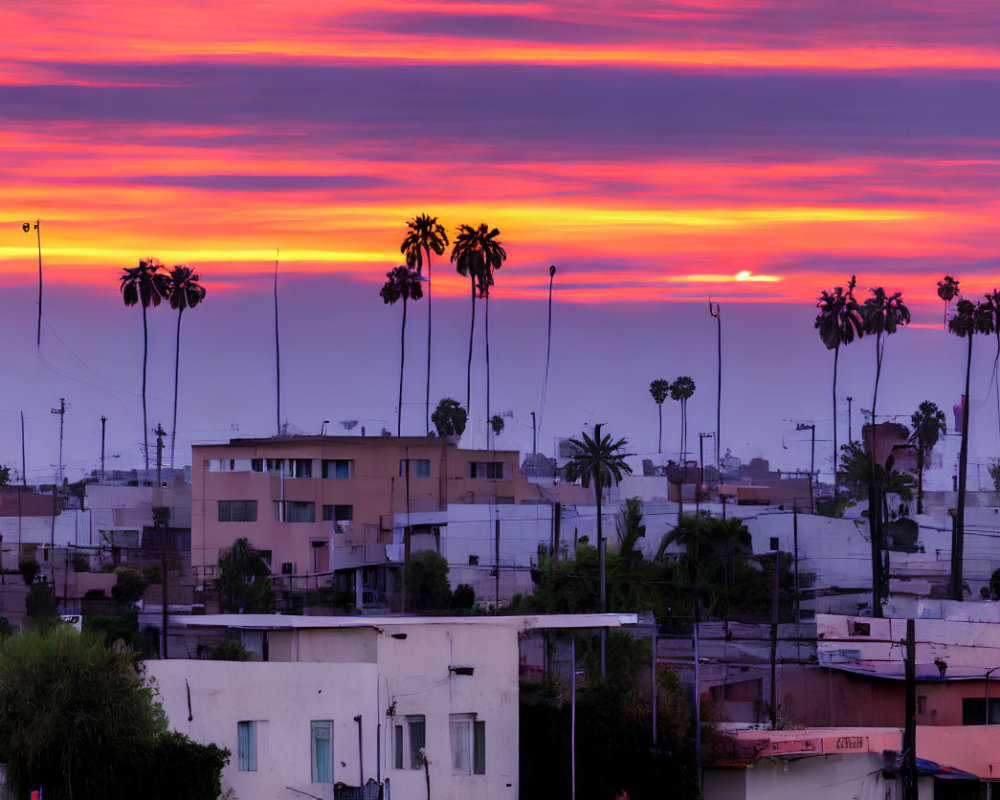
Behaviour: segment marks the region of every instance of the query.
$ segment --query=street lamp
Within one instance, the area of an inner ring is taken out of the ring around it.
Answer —
[[[811,453],[809,477],[810,503],[811,513],[815,514],[815,509],[813,489],[813,481],[815,473],[814,463],[815,457],[815,423],[798,423],[796,427],[796,431],[811,430]],[[836,464],[834,464],[834,469],[836,472]]]

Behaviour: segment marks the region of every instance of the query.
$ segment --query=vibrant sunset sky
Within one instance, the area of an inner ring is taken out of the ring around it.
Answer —
[[[0,176],[0,301],[6,357],[0,371],[0,461],[20,466],[20,411],[26,418],[29,479],[51,481],[59,422],[48,410],[67,398],[66,461],[70,476],[97,466],[101,414],[108,416],[108,467],[140,463],[141,314],[121,306],[117,275],[144,255],[197,268],[209,293],[204,305],[184,317],[178,450],[193,442],[272,433],[275,426],[271,286],[276,248],[280,249],[283,416],[295,430],[343,432],[339,420],[358,419],[371,431],[394,430],[401,308],[384,308],[377,291],[398,256],[407,218],[428,211],[448,227],[484,221],[499,228],[508,255],[491,298],[492,409],[513,412],[497,447],[531,449],[530,410],[540,411],[549,263],[557,266],[551,372],[539,448],[600,421],[638,452],[656,451],[656,410],[647,390],[650,379],[690,374],[699,386],[690,406],[690,437],[715,428],[715,329],[706,297],[722,302],[725,360],[722,444],[743,458],[762,454],[786,469],[808,465],[808,447],[795,422],[816,421],[819,467],[829,469],[831,358],[812,329],[816,295],[857,273],[861,299],[873,285],[904,293],[917,325],[890,340],[880,409],[905,418],[925,398],[949,409],[961,392],[963,346],[943,332],[936,282],[950,272],[972,296],[997,284],[1000,141],[1000,6],[992,2],[693,0],[685,2],[237,2],[148,3],[8,2],[0,6]],[[445,394],[464,400],[468,287],[444,259],[434,264],[435,329],[432,403]],[[151,313],[150,422],[170,423],[175,314],[161,307]],[[425,300],[409,311],[404,430],[422,429],[427,310]],[[972,397],[979,461],[998,453],[996,399],[988,395],[994,345],[977,345]],[[842,355],[841,395],[870,406],[874,346],[860,341]],[[34,348],[37,268],[34,234],[20,231],[28,219],[41,219],[45,285],[42,349]],[[678,407],[664,406],[664,452],[677,450]],[[477,361],[472,413],[481,445],[483,370]]]

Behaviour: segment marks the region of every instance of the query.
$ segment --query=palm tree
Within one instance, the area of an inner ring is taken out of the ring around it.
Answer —
[[[871,443],[869,449],[871,463],[872,485],[869,502],[869,519],[873,565],[873,616],[882,617],[881,598],[882,572],[881,564],[882,536],[881,513],[883,490],[880,472],[876,468],[876,413],[878,390],[884,356],[885,339],[910,322],[910,314],[899,292],[889,296],[882,287],[870,289],[872,296],[866,300],[861,310],[864,334],[875,336],[876,370],[871,419]]]
[[[387,273],[387,281],[380,290],[380,294],[386,304],[394,304],[402,298],[403,304],[403,312],[401,332],[401,357],[397,425],[397,436],[401,436],[401,420],[404,366],[405,362],[405,328],[406,322],[407,300],[419,300],[422,296],[421,276],[418,268],[410,266],[397,266]]]
[[[408,232],[401,245],[401,252],[405,255],[408,266],[416,266],[418,273],[422,273],[423,260],[426,256],[427,274],[428,321],[427,334],[427,371],[425,395],[425,429],[429,436],[430,430],[430,413],[429,409],[432,336],[431,251],[441,256],[450,242],[443,226],[438,223],[437,218],[423,213],[407,222]]]
[[[550,281],[548,295],[547,338],[545,366],[538,418],[538,437],[541,438],[541,433],[544,417],[547,394],[547,387],[550,363],[551,345],[552,321],[552,300],[554,277],[557,271],[555,265],[550,265],[549,270]]]
[[[670,383],[664,379],[657,379],[651,382],[649,389],[651,395],[658,407],[659,424],[658,429],[658,453],[662,453],[662,406],[665,400],[670,395]]]
[[[951,589],[952,600],[964,600],[962,581],[964,546],[964,512],[967,481],[967,471],[969,428],[969,391],[972,355],[973,336],[977,333],[993,333],[993,318],[987,302],[977,307],[972,301],[962,299],[958,302],[955,315],[949,320],[948,327],[950,332],[960,337],[967,338],[968,342],[965,384],[965,390],[962,400],[962,424],[959,463],[958,492],[953,533]]]
[[[175,266],[166,279],[164,296],[169,298],[170,307],[178,311],[176,338],[174,391],[170,459],[171,470],[175,468],[174,457],[175,451],[178,392],[181,319],[185,308],[195,308],[206,296],[206,289],[198,283],[199,275],[186,266]]]
[[[838,442],[837,431],[837,381],[839,352],[840,346],[852,343],[855,337],[861,338],[863,334],[863,325],[859,306],[854,297],[856,278],[852,275],[846,292],[839,285],[831,292],[824,290],[816,304],[819,309],[814,325],[827,349],[834,349],[834,357],[832,394],[833,416],[833,450],[834,496],[836,497],[839,483],[837,465]]]
[[[947,328],[949,306],[951,301],[958,296],[959,290],[959,281],[951,276],[947,274],[937,285],[937,292],[939,297],[944,303],[944,324]]]
[[[135,268],[124,268],[119,281],[124,303],[128,308],[141,303],[143,326],[143,363],[141,395],[142,399],[145,469],[147,479],[149,468],[148,431],[146,396],[148,346],[147,307],[158,306],[165,293],[167,276],[159,271],[162,265],[158,260],[151,258],[139,261],[139,266]]]
[[[917,449],[918,487],[917,500],[917,514],[923,513],[922,501],[923,493],[922,481],[926,458],[938,441],[940,436],[946,432],[946,416],[933,402],[923,401],[911,416],[911,423],[913,430],[910,440]]]
[[[681,441],[680,462],[684,462],[686,453],[687,431],[686,405],[688,400],[694,393],[696,388],[693,379],[687,376],[681,376],[672,383],[670,387],[670,394],[672,399],[680,402],[681,406]]]
[[[481,223],[475,228],[469,225],[460,224],[451,255],[451,261],[456,264],[456,269],[461,275],[470,277],[471,284],[472,314],[470,328],[470,338],[467,373],[467,408],[471,401],[471,368],[475,313],[475,302],[477,291],[480,298],[486,298],[486,326],[485,330],[486,344],[486,420],[490,419],[489,408],[489,360],[488,305],[489,289],[494,283],[493,272],[501,267],[506,258],[506,252],[497,239],[499,232],[497,228],[490,229],[486,223]]]
[[[597,527],[600,568],[600,598],[602,611],[606,611],[605,562],[605,544],[602,525],[602,488],[615,485],[622,480],[624,474],[631,474],[632,468],[625,462],[625,458],[633,454],[622,452],[628,442],[623,438],[613,442],[609,434],[602,436],[602,424],[596,424],[593,439],[583,432],[579,439],[573,438],[567,441],[574,454],[566,466],[566,477],[572,481],[579,479],[584,487],[589,487],[593,481],[597,512]]]
[[[997,400],[997,409],[998,427],[1000,427],[1000,375],[998,375],[998,367],[1000,367],[1000,291],[995,290],[985,295],[985,301],[979,305],[978,313],[989,316],[992,330],[996,337],[997,346],[991,378],[991,383],[994,387]]]

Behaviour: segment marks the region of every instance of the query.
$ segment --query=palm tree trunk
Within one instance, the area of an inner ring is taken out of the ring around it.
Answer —
[[[407,306],[407,301],[404,294],[403,301],[403,316],[401,330],[401,356],[397,422],[397,437],[401,436],[401,421],[403,388],[403,382],[405,358],[405,330]]]
[[[662,403],[658,403],[658,453],[662,454]]]
[[[869,520],[873,565],[873,603],[872,616],[882,618],[881,590],[882,578],[881,558],[882,542],[881,509],[881,487],[878,474],[875,450],[876,446],[876,410],[878,389],[882,364],[882,334],[877,334],[876,339],[876,374],[873,397],[869,447],[871,477],[869,495]]]
[[[602,517],[602,496],[600,468],[595,472],[595,491],[597,515],[597,523],[599,558],[600,602],[602,612],[607,612],[606,583],[606,543],[603,536]],[[601,631],[601,673],[603,679],[606,675],[606,628],[602,626]],[[595,432],[595,439],[599,439],[600,425]]]
[[[486,409],[487,431],[487,445],[489,448],[491,444],[492,424],[490,410],[490,366],[489,343],[489,294],[487,293],[485,297],[485,348],[486,370]]]
[[[550,282],[548,296],[547,341],[545,367],[538,419],[538,438],[540,441],[547,395],[547,387],[550,363],[552,323],[552,296],[555,270],[552,266],[550,269]]]
[[[964,530],[964,513],[967,482],[968,441],[969,437],[969,392],[973,338],[972,330],[969,334],[965,387],[965,393],[963,399],[962,430],[959,465],[958,490],[952,548],[952,577],[951,581],[952,599],[960,601],[964,599],[963,584]]]
[[[425,394],[425,429],[426,435],[430,435],[429,401],[430,393],[431,358],[432,346],[432,331],[431,258],[429,246],[425,250],[427,258],[427,268],[428,272],[427,277],[428,283],[427,288],[428,310],[427,353],[427,368]]]
[[[719,479],[721,484],[721,463],[720,459],[721,447],[721,408],[722,386],[722,354],[721,331],[721,309],[717,317],[717,362],[718,366],[717,379],[717,406],[715,443],[716,467],[719,474]]]
[[[171,471],[175,468],[174,458],[175,452],[177,410],[178,398],[179,372],[179,359],[180,341],[181,323],[183,308],[178,308],[178,316],[176,336],[174,391],[171,435],[170,462]]]
[[[918,462],[918,504],[917,513],[922,515],[923,511],[922,501],[923,497],[923,475],[925,458],[923,445],[918,442],[918,450],[917,454]]]
[[[838,342],[835,350],[832,391],[833,423],[833,460],[832,465],[834,476],[834,502],[836,503],[838,495],[838,489],[839,483],[837,467],[838,444],[837,429],[837,395],[836,391],[840,342],[838,337]]]
[[[471,409],[471,369],[473,348],[475,317],[475,277],[470,270],[471,292],[471,313],[470,334],[468,355],[467,374],[467,396],[466,409],[470,423],[472,418]]]
[[[147,310],[144,304],[142,310],[144,342],[143,351],[143,361],[142,384],[141,390],[142,398],[143,424],[143,449],[145,461],[145,473],[144,480],[148,480],[149,464],[148,433],[148,428],[146,398],[148,347]]]
[[[280,363],[279,325],[278,314],[278,260],[276,251],[274,282],[274,288],[273,292],[274,298],[275,350],[276,356],[275,360],[276,374],[276,433],[280,435],[281,431],[281,396]]]

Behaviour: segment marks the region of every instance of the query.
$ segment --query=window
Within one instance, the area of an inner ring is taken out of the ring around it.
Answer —
[[[312,474],[312,459],[292,459],[289,464],[290,468],[290,477],[295,478],[311,478]]]
[[[311,777],[313,783],[333,783],[332,721],[311,721]]]
[[[409,459],[410,467],[410,476],[418,478],[428,478],[431,476],[430,469],[430,459]],[[406,459],[401,459],[399,463],[399,477],[406,477]]]
[[[485,774],[485,722],[477,721],[474,714],[450,715],[449,721],[452,761],[452,771],[457,774]]]
[[[264,472],[264,459],[260,458],[251,459],[251,472]]]
[[[310,523],[315,522],[315,502],[293,501],[275,501],[275,505],[276,521],[283,522],[306,522]]]
[[[505,462],[469,462],[469,478],[481,478],[497,480],[504,479],[506,470]]]
[[[917,714],[925,714],[927,706],[927,696],[917,696]]]
[[[985,718],[985,697],[977,698],[962,698],[962,725],[980,725],[987,724]],[[988,724],[1000,724],[1000,699],[990,698],[989,703],[990,720]]]
[[[394,741],[395,747],[395,765],[397,769],[423,769],[423,756],[422,751],[425,746],[426,736],[425,715],[406,715],[405,720],[405,726],[396,724]]]
[[[257,500],[218,500],[218,522],[257,522]]]
[[[353,505],[323,505],[323,521],[330,521],[344,523],[353,521]]]
[[[323,460],[322,465],[322,477],[325,479],[349,479],[353,473],[353,460]]]
[[[257,748],[256,735],[256,721],[238,721],[238,765],[239,771],[257,771],[257,766],[256,752]]]
[[[285,459],[272,459],[268,458],[265,463],[267,472],[283,472],[285,467]]]
[[[479,564],[479,556],[474,554],[470,554],[468,558],[468,562],[470,566],[475,566]]]

